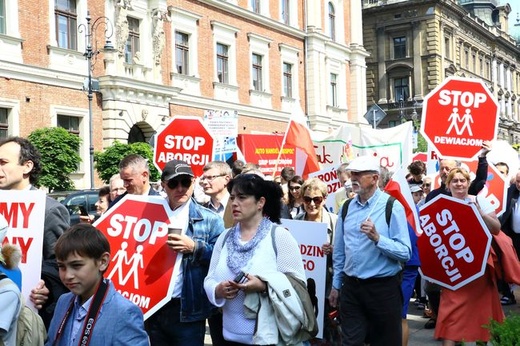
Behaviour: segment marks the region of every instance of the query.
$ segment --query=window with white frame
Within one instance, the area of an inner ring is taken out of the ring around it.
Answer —
[[[291,13],[290,8],[290,0],[281,0],[281,12],[282,20],[284,24],[289,25],[290,23],[290,17]]]
[[[125,48],[125,63],[129,64],[133,64],[136,53],[140,51],[140,23],[139,19],[131,17],[127,17],[128,23],[129,34],[127,40]]]
[[[210,21],[213,32],[213,36],[215,60],[216,67],[214,77],[217,83],[223,83],[228,85],[222,86],[215,85],[215,87],[221,91],[226,90],[227,93],[230,90],[228,86],[237,87],[237,75],[236,77],[237,61],[236,55],[237,49],[237,36],[240,30],[227,24],[215,21]],[[221,93],[217,97],[222,97],[225,95]],[[225,90],[221,88],[225,86]],[[235,93],[234,96],[239,95]]]
[[[328,16],[329,36],[333,42],[336,40],[336,14],[334,5],[330,1],[328,4]]]
[[[263,91],[262,86],[262,56],[258,54],[252,54],[252,76],[253,90],[259,91]]]
[[[338,75],[334,73],[330,73],[330,82],[329,86],[330,96],[330,106],[335,107],[339,106],[338,105],[338,90],[337,81]]]
[[[172,31],[181,35],[183,37],[175,37],[175,44],[179,43],[179,52],[177,51],[177,47],[175,47],[175,52],[171,55],[175,58],[174,65],[178,74],[178,67],[182,66],[182,74],[197,77],[198,75],[198,66],[196,62],[198,61],[198,22],[201,17],[192,13],[179,8],[171,8],[172,18]],[[186,63],[176,61],[183,58]],[[185,54],[180,54],[181,49]],[[177,53],[179,53],[180,57],[177,57]]]
[[[9,113],[10,109],[6,108],[0,108],[0,139],[4,139],[8,137],[9,135]]]
[[[247,34],[250,46],[251,62],[252,70],[251,68],[252,90],[264,92],[269,92],[269,48],[271,41],[271,39],[252,33]]]
[[[66,129],[69,133],[80,136],[80,120],[82,120],[78,117],[71,116],[58,114],[57,117],[57,126]]]
[[[186,75],[189,74],[189,38],[188,34],[183,33],[176,30],[175,35],[175,64],[177,73]]]
[[[228,53],[229,47],[226,45],[217,42],[217,77],[219,83],[224,83],[229,84],[229,58]]]
[[[0,0],[0,34],[6,34],[6,13],[5,0]]]
[[[260,0],[250,0],[250,2],[251,10],[256,13],[260,14],[261,9],[260,6]]]
[[[67,49],[76,50],[77,48],[77,19],[76,0],[55,0],[55,12],[56,38],[58,45],[58,47]]]
[[[290,98],[292,98],[293,80],[292,72],[293,68],[293,65],[289,63],[285,62],[283,64],[283,96]]]
[[[298,66],[300,66],[299,55],[301,53],[299,49],[288,45],[283,43],[279,43],[280,56],[282,63],[281,77],[283,86],[282,95],[284,97],[295,99],[299,99],[298,78]]]

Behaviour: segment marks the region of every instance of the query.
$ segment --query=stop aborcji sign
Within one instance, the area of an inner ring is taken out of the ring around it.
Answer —
[[[185,161],[190,165],[195,175],[199,176],[202,174],[204,166],[213,159],[213,151],[214,141],[211,134],[204,124],[201,118],[192,116],[175,116],[167,126],[159,132],[155,138],[154,157],[154,163],[161,172],[166,164],[166,163],[174,159]]]
[[[451,290],[455,290],[484,275],[491,244],[492,236],[475,206],[463,200],[445,195],[439,195],[421,207],[419,219],[423,233],[417,240],[421,265],[420,271],[425,278]]]
[[[146,319],[172,299],[174,280],[178,274],[182,256],[168,247],[166,243],[168,235],[168,225],[172,212],[165,198],[157,196],[145,196],[127,195],[99,218],[94,224],[108,239],[111,250],[111,262],[105,274],[107,278],[112,280],[116,290],[139,307],[142,311]]]
[[[421,133],[429,143],[433,146],[440,157],[461,160],[472,160],[477,156],[482,146],[482,142],[496,138],[499,117],[498,113],[499,105],[482,80],[457,77],[449,77],[425,97],[421,125]]]

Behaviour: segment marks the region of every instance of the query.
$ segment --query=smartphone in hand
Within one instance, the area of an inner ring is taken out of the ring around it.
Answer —
[[[233,281],[237,283],[242,283],[246,281],[247,280],[246,275],[243,271],[240,271],[238,275],[235,277]]]

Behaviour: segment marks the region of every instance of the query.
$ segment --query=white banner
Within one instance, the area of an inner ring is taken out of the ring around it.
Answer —
[[[22,273],[22,294],[26,300],[26,304],[34,309],[28,298],[32,289],[37,285],[40,279],[41,275],[43,240],[43,228],[45,216],[45,210],[46,196],[44,192],[39,190],[15,191],[2,191],[0,193],[0,212],[5,218],[9,225],[6,237],[4,241],[20,247],[22,254],[22,258],[19,267]]]
[[[323,168],[332,167],[336,168],[342,163],[350,161],[356,157],[362,155],[374,155],[380,162],[381,166],[388,168],[391,171],[395,171],[402,165],[408,165],[412,160],[412,140],[413,126],[411,122],[407,122],[400,125],[386,129],[374,129],[366,127],[361,128],[351,125],[343,125],[324,138],[319,140],[314,140],[315,149],[320,163]]]
[[[282,219],[282,225],[288,229],[299,244],[307,279],[307,286],[310,287],[309,283],[313,281],[315,283],[316,291],[315,293],[318,300],[318,312],[317,319],[319,327],[318,338],[323,338],[323,325],[326,294],[325,290],[326,278],[326,257],[322,251],[322,245],[327,242],[327,224],[317,222]]]

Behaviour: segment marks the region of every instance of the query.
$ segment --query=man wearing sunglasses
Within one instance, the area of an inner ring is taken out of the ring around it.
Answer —
[[[190,166],[186,161],[172,160],[165,165],[161,177],[161,183],[167,196],[168,203],[173,212],[173,216],[170,220],[170,227],[179,231],[168,234],[167,246],[183,255],[178,277],[174,284],[172,299],[148,319],[146,328],[150,337],[151,344],[155,346],[170,345],[187,345],[204,346],[205,321],[216,312],[216,308],[210,304],[203,288],[203,281],[207,274],[214,245],[218,237],[224,230],[222,218],[217,214],[198,204],[193,198],[195,176]]]
[[[366,155],[355,158],[348,166],[351,176],[352,188],[356,195],[351,201],[346,216],[339,215],[336,227],[333,254],[333,281],[328,303],[335,308],[340,302],[341,325],[344,345],[361,345],[368,343],[374,346],[382,345],[401,346],[402,342],[401,321],[402,301],[400,272],[403,264],[411,258],[411,247],[404,208],[397,200],[393,202],[390,223],[386,221],[386,207],[389,196],[378,188],[378,181],[380,177],[380,164],[374,157]]]

